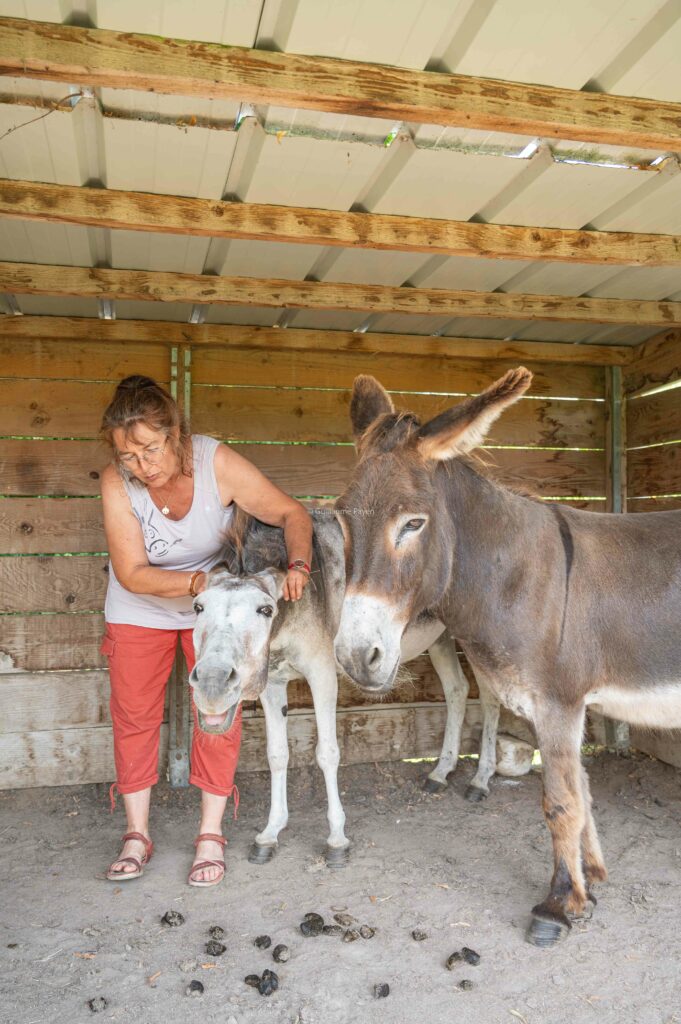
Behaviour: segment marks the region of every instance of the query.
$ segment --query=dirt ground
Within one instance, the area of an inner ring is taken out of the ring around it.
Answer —
[[[552,951],[536,949],[523,940],[529,909],[545,893],[551,852],[540,810],[540,776],[534,773],[518,781],[496,779],[486,805],[470,806],[461,796],[474,765],[462,761],[446,792],[435,797],[423,794],[424,764],[354,766],[340,770],[353,854],[347,868],[330,873],[320,856],[326,835],[324,788],[317,770],[292,772],[290,787],[291,818],[276,857],[262,868],[247,863],[247,854],[255,832],[264,824],[269,790],[266,774],[242,776],[239,821],[229,825],[228,876],[220,887],[201,891],[184,885],[196,822],[197,792],[158,786],[151,823],[157,851],[143,878],[119,886],[103,879],[103,869],[114,856],[123,826],[122,810],[110,817],[104,785],[0,793],[2,898],[0,904],[0,1020],[17,1024],[77,1024],[94,1019],[87,1001],[102,996],[108,1003],[95,1019],[143,1024],[251,1024],[343,1024],[357,1021],[390,1024],[558,1024],[578,1022],[664,1024],[681,1021],[681,790],[678,770],[642,757],[618,758],[604,753],[589,764],[596,816],[612,880],[601,888],[594,918]],[[304,938],[297,927],[305,911],[317,911],[329,922],[342,910],[377,929],[374,938],[345,943],[337,937]],[[276,967],[280,990],[267,998],[243,984],[244,975]],[[279,966],[252,941],[263,933],[291,947],[291,960]],[[480,953],[481,964],[446,970],[447,956],[466,945]],[[204,953],[210,925],[225,928],[227,952],[219,958]],[[176,929],[162,926],[159,919],[169,908],[181,911],[187,922]],[[184,992],[192,978],[203,982],[204,995],[190,998]],[[374,998],[374,985],[388,982],[388,997]],[[428,938],[418,943],[410,935],[418,927]],[[470,991],[456,988],[464,977],[474,983]]]

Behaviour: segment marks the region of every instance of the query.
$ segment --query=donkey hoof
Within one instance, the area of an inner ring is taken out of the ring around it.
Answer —
[[[488,795],[488,791],[485,790],[473,785],[469,785],[466,790],[465,795],[465,799],[472,803],[479,803],[485,800]]]
[[[579,914],[571,913],[569,914],[569,918],[572,923],[582,923],[591,921],[594,912],[595,902],[588,896],[585,905]]]
[[[570,923],[567,919],[563,920],[554,917],[548,918],[537,914],[533,912],[531,922],[526,934],[526,938],[528,942],[541,948],[548,948],[556,945],[569,935]]]
[[[333,870],[345,868],[349,861],[349,846],[339,848],[327,846],[325,857],[325,861],[327,868]]]
[[[445,790],[447,785],[446,783],[437,780],[430,777],[427,777],[424,784],[424,791],[429,794],[434,794],[439,793]]]
[[[249,863],[261,865],[267,863],[275,856],[277,849],[277,845],[262,845],[255,842],[251,847],[248,857]]]

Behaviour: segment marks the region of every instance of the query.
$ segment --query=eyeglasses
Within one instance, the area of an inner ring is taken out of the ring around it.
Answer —
[[[119,461],[125,465],[129,465],[136,460],[140,465],[142,461],[152,464],[158,463],[162,460],[168,441],[168,436],[162,446],[150,446],[143,452],[138,455],[133,453],[118,454]]]

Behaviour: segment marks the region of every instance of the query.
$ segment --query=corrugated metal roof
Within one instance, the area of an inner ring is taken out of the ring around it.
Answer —
[[[558,227],[681,233],[681,176],[675,159],[650,167],[659,153],[553,140],[544,143],[521,136],[295,110],[103,88],[9,134],[0,143],[0,174],[6,177],[78,185],[95,182],[109,188],[253,202]],[[177,0],[103,0],[87,6],[72,0],[0,0],[0,15],[84,24],[84,11],[96,17],[96,27],[329,56],[677,101],[681,92],[681,4],[676,0],[543,0],[204,0],[196,6]],[[0,260],[254,276],[529,293],[681,299],[681,273],[673,268],[631,268],[459,258],[275,243],[221,240],[10,221],[0,222]],[[658,332],[654,328],[395,315],[313,311],[282,311],[243,307],[208,307],[201,311],[208,322],[294,325],[324,329],[358,329],[481,337],[634,344]],[[0,86],[0,135],[46,111],[37,103],[56,102],[78,88],[6,77]],[[17,295],[16,304],[25,313],[94,316],[97,303],[84,300]],[[116,316],[187,321],[191,305],[117,301]]]

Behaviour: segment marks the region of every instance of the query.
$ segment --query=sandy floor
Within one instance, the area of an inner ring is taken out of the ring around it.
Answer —
[[[325,837],[324,791],[318,772],[295,772],[290,787],[291,820],[277,857],[263,868],[248,864],[246,856],[255,831],[264,823],[269,782],[264,774],[242,777],[240,819],[229,827],[228,878],[218,889],[194,890],[184,884],[196,819],[196,792],[158,788],[151,826],[158,850],[143,878],[121,886],[104,881],[101,874],[116,850],[123,823],[121,810],[109,817],[103,786],[0,793],[3,892],[0,907],[0,1020],[18,1024],[75,1024],[94,1019],[86,1001],[102,996],[108,1003],[95,1019],[170,1024],[183,1022],[335,1024],[339,1022],[533,1024],[591,1021],[644,1024],[681,1023],[681,793],[677,770],[647,759],[618,759],[605,755],[590,765],[598,822],[612,881],[602,887],[594,919],[553,951],[541,951],[523,941],[528,909],[543,895],[549,875],[549,843],[539,808],[540,778],[533,774],[517,783],[498,779],[485,806],[469,806],[461,795],[473,766],[463,762],[445,795],[426,797],[421,790],[424,765],[359,766],[342,770],[341,779],[353,848],[349,867],[330,873],[319,856]],[[347,944],[336,937],[303,938],[297,927],[305,911],[318,911],[328,922],[339,908],[377,929],[375,938]],[[252,940],[263,932],[291,947],[291,961],[277,968],[281,989],[267,999],[244,985],[243,976],[274,966],[270,951],[256,950]],[[481,965],[447,971],[446,958],[465,944],[480,953]],[[227,952],[217,959],[204,953],[209,925],[225,927]],[[167,909],[181,910],[187,923],[171,930],[159,922]],[[202,997],[188,999],[184,991],[193,978],[206,986]],[[389,997],[374,999],[373,986],[387,981]],[[414,927],[428,932],[425,942],[411,939]],[[472,991],[456,989],[463,977],[474,982]]]

